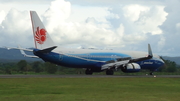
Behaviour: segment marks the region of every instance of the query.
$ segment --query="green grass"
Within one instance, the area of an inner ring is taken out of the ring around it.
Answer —
[[[0,78],[0,101],[179,101],[180,97],[180,79],[178,78]]]

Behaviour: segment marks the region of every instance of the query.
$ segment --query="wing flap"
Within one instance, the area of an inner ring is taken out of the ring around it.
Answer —
[[[109,64],[102,65],[101,70],[103,70],[114,67],[117,67],[121,65],[129,63],[130,60],[123,60],[125,61],[120,61],[112,63],[107,63]]]

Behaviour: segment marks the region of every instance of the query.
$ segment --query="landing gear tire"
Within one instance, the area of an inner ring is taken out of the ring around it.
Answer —
[[[85,74],[88,75],[92,75],[92,73],[93,73],[91,69],[86,69]]]
[[[113,75],[114,73],[114,71],[110,69],[108,70],[106,70],[106,75]]]
[[[151,72],[150,75],[153,75],[153,72]]]

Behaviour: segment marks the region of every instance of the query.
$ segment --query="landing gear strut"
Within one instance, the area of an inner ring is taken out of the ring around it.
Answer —
[[[86,69],[85,74],[88,75],[92,75],[92,73],[93,73],[91,69]]]
[[[115,72],[111,69],[107,69],[109,70],[106,70],[106,75],[113,75],[114,73]]]

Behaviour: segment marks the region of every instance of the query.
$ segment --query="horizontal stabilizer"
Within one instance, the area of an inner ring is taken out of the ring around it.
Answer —
[[[58,47],[56,46],[55,46],[41,50],[37,51],[39,53],[49,53],[56,48]]]

